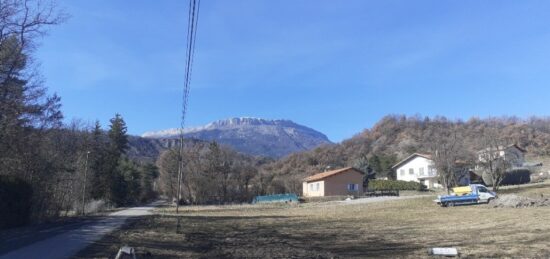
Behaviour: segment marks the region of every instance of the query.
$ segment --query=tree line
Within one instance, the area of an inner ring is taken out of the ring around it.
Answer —
[[[103,203],[107,206],[120,206],[150,199],[156,195],[154,187],[158,172],[154,165],[134,162],[125,155],[128,145],[127,129],[123,118],[118,114],[112,119],[108,131],[102,130],[98,122],[92,127],[88,127],[77,121],[64,126],[60,97],[54,94],[48,94],[34,60],[34,51],[41,36],[45,35],[48,27],[61,23],[66,19],[67,15],[57,10],[54,3],[37,0],[7,0],[0,3],[0,201],[0,228],[24,224],[30,221],[37,222],[73,213],[82,213],[93,204]]]
[[[257,184],[253,181],[256,177],[262,160],[239,153],[227,147],[219,145],[215,142],[190,142],[184,149],[181,157],[178,149],[170,149],[163,152],[158,159],[157,164],[160,173],[159,182],[159,191],[168,198],[175,201],[180,191],[181,203],[190,204],[220,204],[236,202],[248,202],[259,192]],[[183,167],[182,188],[178,190],[178,173],[179,161],[183,158]]]

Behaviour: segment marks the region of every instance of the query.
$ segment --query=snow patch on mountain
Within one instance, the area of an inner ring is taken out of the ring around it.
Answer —
[[[325,135],[317,131],[289,120],[269,120],[251,117],[237,117],[213,122],[202,126],[186,128],[183,131],[185,138],[191,138],[208,141],[215,141],[232,147],[238,151],[249,154],[276,157],[284,156],[291,153],[310,149],[323,144],[331,143]],[[171,139],[178,138],[181,129],[176,128],[157,131],[153,131],[142,134],[142,138],[157,139]]]

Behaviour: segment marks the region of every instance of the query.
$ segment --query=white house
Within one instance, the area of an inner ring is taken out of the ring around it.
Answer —
[[[414,153],[396,164],[392,168],[396,173],[396,180],[420,182],[429,188],[440,188],[443,186],[439,184],[438,175],[432,161],[431,155],[426,154]]]
[[[509,161],[513,168],[520,168],[524,166],[525,161],[524,157],[526,150],[514,144],[515,145],[504,146],[500,146],[497,148],[488,148],[478,151],[478,160],[481,162],[485,162],[492,159],[501,158],[506,161]]]

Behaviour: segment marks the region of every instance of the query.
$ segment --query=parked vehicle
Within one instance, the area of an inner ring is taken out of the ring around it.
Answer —
[[[489,191],[487,187],[483,185],[479,184],[472,184],[468,186],[458,187],[453,188],[453,193],[450,195],[441,195],[433,202],[435,202],[443,207],[450,206],[469,204],[489,203],[492,199],[496,198],[496,193]]]

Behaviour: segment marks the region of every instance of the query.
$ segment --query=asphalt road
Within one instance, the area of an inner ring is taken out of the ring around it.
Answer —
[[[31,229],[5,237],[1,240],[0,251],[0,259],[37,258],[50,259],[69,258],[90,244],[100,239],[105,235],[120,227],[130,218],[138,216],[150,215],[153,208],[161,203],[156,201],[150,205],[142,207],[135,207],[112,213],[104,217],[93,219],[89,219],[61,225]]]

